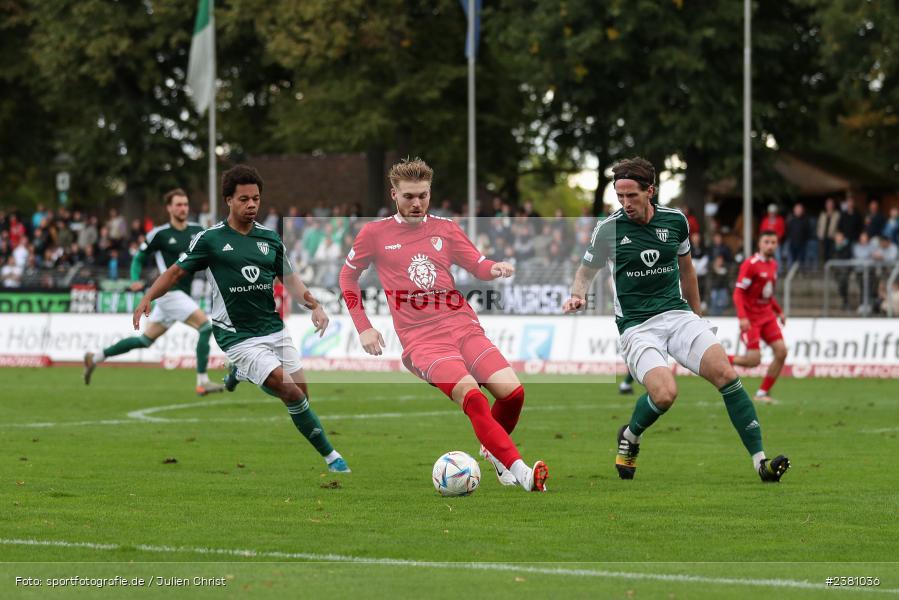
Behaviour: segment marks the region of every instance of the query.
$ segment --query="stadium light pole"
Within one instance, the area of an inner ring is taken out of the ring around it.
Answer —
[[[475,0],[467,0],[468,5],[467,16],[467,26],[468,32],[466,53],[468,65],[468,161],[467,165],[468,175],[468,236],[473,243],[476,238],[476,138],[475,113],[475,59],[476,45],[475,34],[476,4]]]
[[[743,150],[744,154],[743,169],[743,242],[744,258],[748,258],[751,254],[752,246],[752,155],[751,144],[751,9],[751,0],[744,0],[744,105]]]
[[[213,224],[217,222],[218,204],[217,194],[216,151],[216,66],[214,12],[214,0],[210,0],[209,7],[211,24],[212,47],[211,66],[212,76],[210,80],[210,102],[208,112],[209,142],[208,152],[209,156],[208,169],[209,202],[211,219]]]

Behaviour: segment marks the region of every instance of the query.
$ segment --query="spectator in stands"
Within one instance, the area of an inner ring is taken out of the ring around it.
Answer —
[[[92,247],[97,243],[99,235],[98,232],[98,220],[96,216],[89,216],[79,234],[78,232],[77,241],[78,245],[85,251],[88,246]]]
[[[268,213],[262,224],[265,227],[276,231],[280,231],[281,220],[280,215],[276,207],[271,207],[268,209]]]
[[[113,280],[117,280],[119,272],[119,252],[116,248],[112,248],[109,252],[108,267],[108,275],[109,279]]]
[[[31,229],[33,230],[37,228],[41,223],[43,219],[47,215],[45,207],[42,203],[39,203],[31,219]]]
[[[114,247],[107,228],[105,226],[99,229],[99,236],[96,245],[98,255],[101,261],[108,262],[110,250]]]
[[[12,252],[12,248],[9,242],[8,231],[0,231],[0,265],[6,262],[7,257],[11,256]]]
[[[94,267],[98,265],[98,262],[94,245],[89,245],[83,248],[83,256],[82,261],[86,266],[90,267]]]
[[[844,260],[852,258],[852,244],[845,236],[842,231],[838,230],[835,234],[834,241],[834,249],[832,258],[837,259]],[[838,289],[842,302],[842,310],[849,310],[849,299],[848,292],[849,286],[850,270],[846,268],[836,268],[836,278]]]
[[[838,224],[838,230],[843,234],[850,244],[855,244],[864,228],[864,222],[863,218],[858,212],[855,207],[855,198],[851,195],[846,198],[845,205],[845,209],[841,214]]]
[[[302,238],[305,220],[296,206],[291,206],[284,223],[283,239],[286,246],[293,246],[296,241],[300,241]]]
[[[518,261],[527,261],[535,255],[535,233],[533,225],[522,210],[522,216],[516,218],[512,228],[513,234],[513,242],[511,246],[514,256],[517,256]]]
[[[723,254],[715,254],[709,274],[710,300],[710,315],[717,316],[723,314],[729,305],[731,296],[730,287],[730,270]]]
[[[72,218],[68,226],[77,240],[77,238],[80,233],[84,228],[86,224],[85,222],[84,215],[79,211],[77,210],[73,212]]]
[[[331,235],[325,235],[319,245],[313,258],[315,272],[317,276],[316,281],[319,285],[327,287],[333,287],[337,285],[339,272],[342,264],[341,259],[344,255],[340,246],[336,243]]]
[[[880,237],[886,224],[886,220],[880,209],[878,200],[872,199],[869,203],[868,208],[868,212],[865,217],[864,221],[865,225],[865,232],[868,234],[869,238]]]
[[[321,218],[313,218],[308,220],[304,229],[302,237],[302,242],[304,254],[303,257],[303,262],[307,264],[311,262],[324,236]]]
[[[27,240],[27,233],[24,224],[19,220],[17,215],[14,213],[8,216],[8,228],[10,243],[10,245],[14,248],[18,246],[22,240]]]
[[[805,213],[804,204],[797,202],[793,208],[792,214],[786,225],[785,242],[787,249],[788,257],[787,268],[789,268],[796,262],[803,264],[805,260],[808,243],[813,237],[811,221]]]
[[[832,257],[834,249],[834,240],[838,227],[840,217],[840,213],[836,208],[836,204],[833,198],[828,197],[825,202],[825,209],[819,215],[817,223],[817,236],[819,248],[819,253],[825,263]]]
[[[862,302],[858,309],[860,314],[869,314],[872,308],[871,304],[872,296],[874,279],[872,270],[863,263],[873,260],[873,254],[876,247],[871,241],[866,231],[862,231],[857,242],[852,246],[852,255],[853,259],[860,263],[854,270],[862,296]],[[868,270],[868,285],[866,290],[864,284],[864,275],[866,270]]]
[[[24,267],[27,261],[29,255],[33,253],[33,248],[30,248],[26,239],[21,237],[18,243],[13,249],[12,254],[18,267]]]
[[[778,240],[778,249],[780,247],[785,235],[785,222],[783,217],[778,214],[778,209],[777,205],[772,203],[767,206],[767,215],[761,221],[758,232],[769,230],[773,231],[777,234]]]
[[[139,217],[132,220],[130,228],[127,239],[128,243],[138,242],[139,244],[144,238],[144,233],[142,221]]]
[[[312,211],[312,216],[319,219],[328,217],[331,215],[331,211],[325,205],[323,201],[319,200],[315,205]]]
[[[716,231],[713,235],[710,253],[713,261],[720,256],[723,259],[725,268],[730,268],[730,267],[734,261],[733,253],[731,249],[724,241],[723,235],[720,232]]]
[[[105,228],[107,231],[108,238],[112,247],[119,248],[123,245],[127,235],[127,224],[124,217],[114,208],[109,210],[109,216]]]
[[[9,256],[5,263],[0,271],[0,279],[2,279],[3,287],[12,288],[17,288],[22,285],[23,267],[17,264],[16,260],[13,256]]]
[[[700,224],[699,220],[694,216],[690,207],[685,205],[681,209],[687,220],[690,232],[701,233]]]
[[[891,241],[895,244],[899,244],[899,205],[890,209],[889,218],[884,227],[882,234],[882,236]]]
[[[700,232],[691,230],[690,235],[691,255],[698,282],[701,303],[704,311],[707,306],[708,281],[710,258],[709,253],[702,242]]]
[[[879,289],[880,305],[883,311],[886,312],[890,311],[893,317],[899,316],[899,279],[898,279],[892,283],[892,292],[888,296],[886,286],[887,281],[882,281]]]
[[[896,244],[886,237],[882,237],[872,238],[872,246],[875,246],[872,250],[871,257],[873,260],[885,263],[895,263],[899,257],[899,249]]]

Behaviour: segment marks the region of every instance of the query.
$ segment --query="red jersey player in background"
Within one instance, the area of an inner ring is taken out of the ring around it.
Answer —
[[[742,340],[746,346],[746,355],[731,357],[734,365],[746,367],[756,367],[760,362],[760,338],[773,350],[774,358],[756,395],[757,400],[769,403],[773,401],[769,394],[786,360],[787,350],[778,320],[785,325],[785,317],[774,296],[777,273],[777,262],[774,257],[778,242],[777,233],[771,229],[761,232],[758,243],[759,251],[741,264],[733,295],[733,299],[739,320]]]
[[[449,268],[455,263],[483,281],[514,274],[512,264],[487,260],[475,247],[455,221],[428,214],[433,171],[423,160],[415,159],[398,162],[390,169],[391,195],[398,209],[395,215],[365,224],[357,236],[340,273],[340,288],[364,350],[371,355],[380,355],[385,344],[382,334],[374,328],[365,314],[357,279],[369,265],[375,265],[387,298],[394,326],[403,348],[402,362],[412,373],[435,386],[462,408],[482,445],[480,454],[492,462],[503,485],[517,484],[527,491],[544,491],[549,469],[539,460],[531,467],[525,463],[509,435],[517,424],[524,401],[524,389],[507,360],[486,336],[475,313],[457,288]],[[497,399],[492,407],[481,389],[482,384]]]

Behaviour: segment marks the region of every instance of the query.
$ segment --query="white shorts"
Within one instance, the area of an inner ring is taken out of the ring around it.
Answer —
[[[171,327],[175,322],[184,322],[196,311],[200,309],[199,305],[192,297],[180,290],[171,290],[159,298],[154,301],[153,308],[149,317],[149,321],[162,324],[167,327]]]
[[[621,335],[621,352],[629,370],[638,382],[642,384],[646,373],[656,367],[668,367],[668,354],[680,364],[694,373],[698,374],[702,357],[708,348],[719,342],[715,334],[718,329],[691,311],[672,310],[657,315],[638,325],[629,328]]]
[[[302,368],[299,353],[292,340],[286,328],[278,332],[264,336],[251,338],[232,346],[225,352],[232,366],[237,367],[239,379],[246,379],[257,385],[263,384],[266,379],[276,368],[280,367],[284,369],[285,374],[292,374]]]

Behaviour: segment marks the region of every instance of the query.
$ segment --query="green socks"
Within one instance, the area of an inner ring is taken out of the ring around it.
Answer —
[[[316,449],[323,457],[327,456],[335,450],[329,441],[321,423],[315,412],[310,407],[307,399],[303,398],[301,401],[287,406],[290,415],[296,427],[302,434]]]
[[[197,330],[199,335],[196,347],[196,356],[197,360],[196,369],[197,373],[202,374],[207,372],[207,368],[210,351],[210,337],[212,333],[212,327],[208,320]]]
[[[144,335],[141,335],[122,339],[101,351],[104,358],[124,354],[134,349],[143,348],[147,348],[155,342]]]
[[[741,380],[738,378],[720,388],[728,414],[744,445],[752,456],[763,451],[761,429],[753,403],[749,396],[744,389]]]
[[[633,435],[638,437],[660,417],[666,411],[660,408],[653,403],[648,393],[644,393],[638,399],[635,405],[628,428]]]
[[[625,384],[629,385],[633,384],[634,380],[635,380],[630,371],[627,371],[627,373],[623,380]]]

